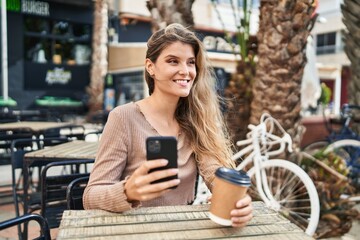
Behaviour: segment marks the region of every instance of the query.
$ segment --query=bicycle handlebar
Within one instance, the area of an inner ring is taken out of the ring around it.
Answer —
[[[277,155],[284,151],[286,146],[288,146],[288,151],[292,153],[292,140],[290,136],[283,128],[278,121],[268,114],[266,113],[261,116],[261,120],[259,125],[248,124],[248,127],[251,131],[246,135],[247,139],[235,143],[239,146],[247,145],[252,143],[254,146],[254,148],[258,148],[258,150],[266,150],[268,155]],[[279,130],[284,134],[281,138],[273,133],[275,126],[279,128]],[[269,151],[274,145],[279,145],[279,148],[274,150]]]
[[[360,110],[360,106],[359,105],[349,104],[345,104],[342,106],[342,110],[346,110],[346,109],[350,110],[355,109],[356,110]]]

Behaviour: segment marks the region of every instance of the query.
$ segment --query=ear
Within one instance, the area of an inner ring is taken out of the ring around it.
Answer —
[[[150,76],[153,76],[154,74],[154,69],[153,71],[154,65],[153,63],[148,57],[145,62],[145,67]]]

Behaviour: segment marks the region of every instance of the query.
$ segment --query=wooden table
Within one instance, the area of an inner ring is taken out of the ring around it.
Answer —
[[[278,240],[287,239],[296,240],[313,239],[308,236],[297,226],[276,212],[265,207],[264,202],[254,202],[254,217],[246,227],[241,229],[221,226],[214,223],[208,218],[208,211],[209,205],[194,205],[142,208],[137,209],[125,212],[121,214],[108,212],[101,210],[68,210],[63,213],[62,220],[59,229],[57,239],[120,239],[135,240],[144,239],[148,240],[155,239],[213,239],[217,238],[234,239],[238,239],[242,237],[245,239],[271,239]]]
[[[88,142],[80,140],[75,140],[43,149],[25,154],[25,162],[29,162],[30,164],[34,161],[38,161],[38,160],[51,162],[52,161],[62,160],[75,159],[95,159],[97,151],[98,146],[99,142]]]
[[[50,129],[68,126],[72,125],[72,123],[64,122],[43,122],[21,121],[23,122],[18,122],[6,123],[0,124],[0,130],[5,130],[12,131],[10,130],[28,129],[35,133],[34,134],[43,132],[44,131]]]

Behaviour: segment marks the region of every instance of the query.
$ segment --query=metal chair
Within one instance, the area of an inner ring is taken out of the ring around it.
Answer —
[[[67,209],[70,210],[83,210],[84,208],[82,199],[84,191],[89,180],[89,176],[84,177],[78,178],[74,180],[68,185],[66,194],[67,204]]]
[[[11,156],[11,142],[17,139],[32,139],[34,133],[30,130],[32,129],[24,128],[23,129],[11,130],[0,130],[0,165],[6,165],[10,164]]]
[[[17,140],[15,139],[22,138],[31,139],[33,135],[30,129],[19,129],[17,130],[0,130],[0,165],[10,165],[11,163],[11,145],[12,141]],[[1,204],[7,204],[12,202],[12,197],[11,184],[5,183],[7,184],[1,184],[0,187],[0,194]],[[26,145],[22,146],[26,148]]]
[[[45,138],[54,137],[65,137],[72,140],[84,140],[85,138],[85,127],[82,125],[71,125],[69,126],[65,126],[57,128],[54,128],[47,130],[43,133],[43,137]]]
[[[24,223],[28,224],[31,221],[37,221],[40,226],[41,232],[40,231],[40,236],[34,239],[41,240],[51,240],[50,231],[47,221],[40,215],[36,214],[26,214],[21,216],[17,217],[1,222],[0,223],[0,230],[2,230],[18,225],[18,226]],[[23,239],[21,235],[19,235],[19,239]]]
[[[104,129],[102,129],[98,130],[89,132],[84,135],[84,140],[87,141],[93,142],[95,141],[99,141],[101,137],[103,130]]]
[[[38,179],[40,179],[40,175],[41,169],[44,165],[43,163],[33,164],[31,167],[29,177],[30,187],[28,190],[28,195],[24,197],[23,174],[23,165],[24,155],[29,152],[36,150],[42,149],[47,147],[46,142],[50,142],[53,144],[51,145],[63,143],[69,140],[65,138],[49,138],[47,139],[17,139],[11,142],[11,154],[12,188],[12,192],[13,200],[15,207],[16,218],[20,216],[20,205],[27,201],[28,211],[24,214],[30,213],[41,208],[41,194],[39,185],[34,180],[32,176],[35,169],[39,172]],[[22,233],[20,225],[18,225],[18,230],[20,236]],[[27,232],[27,228],[24,228],[24,232]]]
[[[68,185],[75,179],[83,177],[88,177],[90,174],[86,172],[82,173],[78,172],[78,167],[72,169],[70,173],[63,174],[58,172],[51,174],[50,171],[51,169],[53,173],[55,168],[62,168],[65,166],[71,168],[75,165],[81,165],[92,164],[95,160],[68,160],[64,161],[52,162],[46,165],[43,169],[41,173],[41,215],[47,219],[50,228],[55,228],[59,226],[61,218],[63,211],[67,209],[67,202],[66,193]]]

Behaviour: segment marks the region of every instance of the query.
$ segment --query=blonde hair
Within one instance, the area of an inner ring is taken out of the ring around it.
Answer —
[[[223,165],[229,167],[234,165],[231,159],[232,153],[232,147],[230,139],[220,107],[220,99],[216,92],[216,85],[215,76],[206,54],[206,51],[202,43],[193,32],[180,25],[175,23],[168,26],[154,33],[147,42],[148,49],[146,55],[154,64],[164,48],[177,41],[191,45],[194,50],[196,61],[196,67],[197,75],[194,81],[192,88],[188,97],[180,98],[175,114],[175,116],[183,132],[185,132],[190,139],[197,161],[204,161],[208,158],[215,158]],[[145,78],[149,88],[150,96],[154,90],[154,80],[149,73],[145,70]]]

